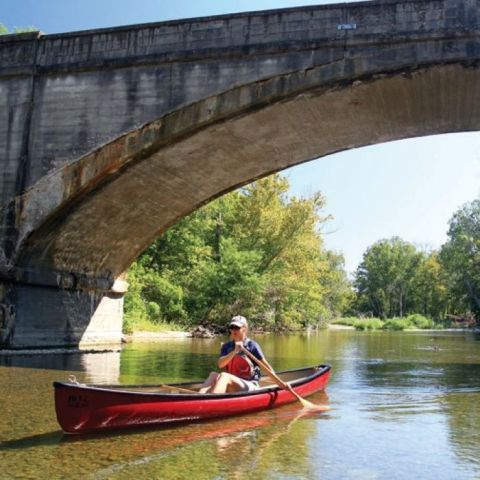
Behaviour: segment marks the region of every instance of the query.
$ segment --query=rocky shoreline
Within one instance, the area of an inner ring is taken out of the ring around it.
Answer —
[[[149,332],[144,331],[134,332],[124,336],[124,342],[127,343],[140,341],[149,342],[158,340],[183,338],[202,338],[206,339],[211,338],[215,338],[218,332],[214,331],[213,329],[201,326],[197,326],[191,331],[171,331]]]

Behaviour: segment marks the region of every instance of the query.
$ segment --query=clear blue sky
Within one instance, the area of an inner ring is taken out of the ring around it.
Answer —
[[[345,253],[347,270],[354,271],[367,247],[378,240],[396,235],[427,248],[438,248],[446,239],[447,223],[454,211],[464,203],[480,196],[480,133],[469,133],[414,139],[352,150],[320,159],[287,171],[294,194],[303,195],[319,190],[327,196],[327,211],[336,218],[324,228],[327,247]],[[250,1],[216,0],[179,0],[175,1],[147,0],[128,1],[124,0],[0,0],[0,22],[10,29],[34,25],[46,33],[54,33],[236,12],[333,3],[328,1],[262,0]]]

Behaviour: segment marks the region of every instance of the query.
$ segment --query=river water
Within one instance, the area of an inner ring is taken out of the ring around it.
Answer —
[[[119,352],[89,354],[0,356],[0,479],[227,479],[253,478],[260,479],[436,479],[480,479],[480,337],[471,333],[322,331],[314,334],[279,336],[270,334],[256,337],[274,368],[279,370],[330,362],[333,368],[327,392],[309,397],[312,402],[328,402],[333,409],[328,413],[303,415],[300,403],[265,412],[191,425],[82,436],[66,436],[60,430],[54,414],[52,382],[75,374],[79,381],[91,383],[147,383],[185,381],[206,377],[215,364],[221,339],[209,340],[177,339],[153,343],[128,344]]]

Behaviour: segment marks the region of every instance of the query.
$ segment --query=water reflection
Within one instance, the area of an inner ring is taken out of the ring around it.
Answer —
[[[480,391],[469,391],[466,393],[454,392],[446,395],[443,399],[443,405],[446,415],[449,431],[449,439],[453,447],[453,450],[461,462],[468,462],[477,466],[480,458]]]
[[[9,355],[4,354],[0,355],[0,366],[30,369],[60,370],[67,372],[79,372],[83,374],[79,376],[84,382],[93,383],[118,383],[120,375],[120,366],[121,350],[96,352],[86,354],[75,350],[68,352],[57,353],[33,352],[24,354],[20,352]],[[59,374],[58,380],[66,380],[69,375]]]
[[[480,391],[480,365],[476,364],[436,364],[405,362],[359,362],[357,369],[358,381],[370,388],[382,389],[409,389],[433,391],[446,393],[459,390]]]
[[[186,468],[195,473],[195,478],[223,478],[223,474],[229,478],[245,478],[248,472],[253,471],[262,478],[267,478],[272,468],[280,470],[297,478],[308,477],[309,467],[307,460],[309,452],[309,440],[313,432],[313,423],[302,422],[302,419],[318,417],[319,414],[303,411],[291,405],[272,411],[262,412],[256,415],[243,416],[183,427],[168,430],[168,436],[156,436],[146,449],[144,445],[135,444],[136,448],[132,450],[133,458],[126,461],[119,462],[95,472],[95,479],[110,478],[114,474],[116,478],[147,478],[153,472],[162,472],[162,478],[178,478],[179,467]],[[195,458],[195,452],[202,451],[202,458]],[[282,443],[283,438],[289,436],[288,442]],[[296,448],[291,448],[293,438]]]
[[[121,355],[120,351],[93,355],[84,355],[81,359],[81,368],[85,373],[84,382],[89,383],[110,383],[115,384],[119,383],[120,377]]]
[[[189,478],[177,476],[180,469],[207,469],[210,476],[201,476],[195,478],[215,478],[227,472],[229,477],[240,478],[253,468],[265,478],[273,463],[279,469],[303,475],[308,467],[309,440],[314,429],[313,423],[301,423],[302,419],[314,420],[319,417],[319,413],[302,411],[295,405],[288,405],[279,409],[261,412],[255,415],[242,416],[189,425],[124,432],[115,432],[78,436],[67,436],[57,431],[1,442],[0,449],[3,457],[10,452],[4,467],[12,467],[17,459],[28,454],[35,456],[42,451],[42,463],[51,461],[56,452],[61,452],[62,458],[76,457],[74,471],[85,471],[90,467],[90,478],[151,478],[152,472],[162,472],[162,478]],[[21,460],[17,466],[24,467],[21,471],[28,479],[28,470]],[[314,400],[322,403],[328,399],[320,393]],[[282,441],[282,437],[289,437],[284,448],[276,448]],[[60,469],[56,466],[49,472],[54,475]],[[108,466],[102,466],[106,458]],[[294,440],[295,449],[290,448]]]
[[[1,463],[0,478],[145,478],[186,478],[205,479],[242,478],[251,472],[261,479],[293,478],[298,479],[405,479],[416,478],[429,479],[476,478],[480,473],[480,353],[477,336],[467,334],[431,333],[362,333],[348,331],[289,336],[264,335],[258,339],[276,370],[331,362],[333,369],[328,394],[332,411],[323,415],[299,416],[300,404],[294,404],[271,411],[191,425],[99,434],[79,437],[63,436],[54,417],[51,381],[66,379],[69,373],[75,373],[80,380],[91,383],[147,383],[185,381],[203,378],[215,365],[221,339],[211,341],[182,339],[153,344],[132,344],[117,353],[61,356],[0,357],[0,453]],[[315,396],[310,399],[316,403],[326,403],[326,398]]]

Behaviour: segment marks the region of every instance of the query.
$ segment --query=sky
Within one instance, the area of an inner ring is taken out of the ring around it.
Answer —
[[[344,254],[347,271],[351,273],[356,269],[366,249],[378,240],[398,236],[426,250],[439,248],[447,239],[448,222],[454,212],[465,203],[480,197],[480,133],[474,132],[411,139],[355,149],[322,158],[285,171],[290,181],[293,195],[304,196],[320,190],[325,195],[327,202],[325,212],[335,217],[322,228],[327,248]],[[46,33],[55,33],[230,13],[258,10],[337,3],[328,1],[260,0],[235,1],[231,0],[178,0],[174,1],[152,0],[28,0],[0,0],[0,22],[8,28],[34,26]]]

